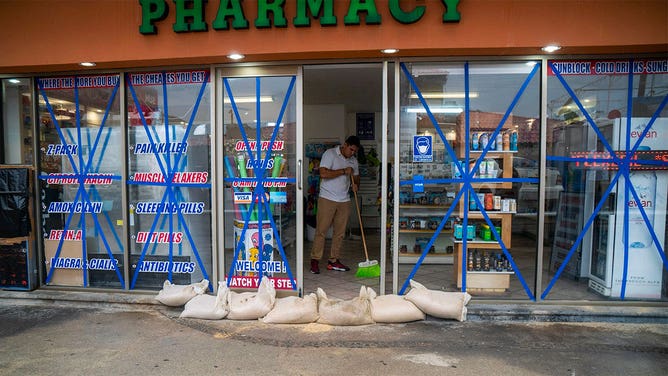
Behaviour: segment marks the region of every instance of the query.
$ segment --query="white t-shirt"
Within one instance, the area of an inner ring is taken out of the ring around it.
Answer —
[[[328,179],[321,178],[320,185],[320,196],[329,200],[337,202],[345,202],[350,201],[349,192],[350,183],[348,175],[342,175],[337,177]],[[339,145],[324,152],[320,163],[320,167],[324,167],[332,170],[344,169],[348,167],[352,167],[354,176],[359,175],[358,161],[354,155],[347,159],[341,154]]]

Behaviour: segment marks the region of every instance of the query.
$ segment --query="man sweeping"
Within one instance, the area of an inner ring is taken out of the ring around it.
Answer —
[[[333,234],[327,268],[328,270],[347,271],[351,269],[340,262],[339,257],[350,213],[350,203],[349,188],[357,193],[360,178],[358,162],[355,156],[360,147],[360,139],[355,136],[349,136],[344,143],[324,152],[319,165],[320,185],[317,207],[316,228],[311,253],[311,273],[320,274],[319,261],[323,255],[325,243],[325,237],[329,228],[333,226]]]

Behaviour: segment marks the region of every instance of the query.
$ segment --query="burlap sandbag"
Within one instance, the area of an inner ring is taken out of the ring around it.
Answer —
[[[368,288],[368,294],[370,299],[372,318],[376,323],[399,323],[423,320],[425,319],[425,313],[414,304],[403,297],[395,294],[390,294],[378,296],[372,288]]]
[[[256,320],[264,316],[271,311],[275,302],[276,291],[268,277],[264,277],[261,282],[257,292],[246,292],[242,293],[230,292],[228,300],[229,304],[229,312],[226,319],[237,320]]]
[[[460,321],[465,321],[467,312],[466,305],[471,298],[470,294],[463,292],[448,292],[428,289],[424,286],[416,281],[410,280],[411,290],[405,295],[405,299],[413,303],[421,310],[428,315],[440,318],[453,319]]]
[[[324,291],[319,287],[316,293],[319,299],[318,308],[319,314],[318,323],[342,326],[351,326],[358,325],[373,324],[374,322],[371,316],[371,305],[366,287],[362,286],[360,292],[359,296],[350,300],[344,300],[333,298],[328,298]]]
[[[312,293],[301,298],[296,296],[290,296],[276,299],[273,309],[263,318],[259,320],[265,323],[282,324],[302,324],[315,322],[318,318],[318,299],[316,294]]]
[[[191,318],[215,320],[223,319],[229,313],[228,300],[229,290],[223,282],[219,282],[217,295],[207,295],[209,294],[197,295],[185,304],[184,311],[181,313],[180,318]]]
[[[173,284],[167,280],[164,280],[163,287],[156,296],[156,300],[166,305],[175,307],[182,306],[192,299],[192,298],[205,292],[209,285],[209,281],[205,279],[200,282],[187,285],[177,285]]]

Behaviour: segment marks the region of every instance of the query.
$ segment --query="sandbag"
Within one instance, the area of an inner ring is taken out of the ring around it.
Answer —
[[[378,296],[372,288],[368,288],[368,294],[370,299],[372,319],[377,323],[399,323],[423,320],[425,319],[425,313],[414,304],[401,296],[393,294]]]
[[[229,311],[227,299],[228,301],[229,290],[223,282],[219,282],[217,295],[213,296],[208,294],[198,295],[194,297],[185,304],[184,311],[180,314],[180,318],[191,318],[215,320],[223,319]]]
[[[453,319],[460,321],[465,321],[467,312],[466,304],[471,300],[471,295],[465,292],[447,292],[427,289],[426,287],[416,281],[410,280],[411,290],[403,297],[407,300],[415,304],[420,310],[429,315],[440,318]]]
[[[259,320],[265,323],[280,324],[302,324],[315,322],[318,318],[318,299],[316,294],[312,293],[301,298],[296,296],[290,296],[276,299],[273,309],[263,318]]]
[[[187,285],[177,285],[173,284],[167,280],[163,283],[163,287],[156,296],[156,300],[166,305],[175,307],[182,306],[197,295],[203,294],[209,286],[209,280],[204,279],[200,282]]]
[[[374,322],[371,315],[371,308],[368,294],[366,287],[362,286],[360,290],[360,295],[350,300],[344,300],[333,298],[328,298],[324,291],[319,287],[316,293],[319,299],[318,308],[319,314],[318,323],[333,325],[347,326],[373,324]]]
[[[264,316],[270,312],[274,305],[276,292],[271,282],[268,277],[264,277],[259,286],[257,292],[246,292],[242,293],[230,292],[228,300],[229,304],[229,312],[226,319],[237,320],[256,320]]]

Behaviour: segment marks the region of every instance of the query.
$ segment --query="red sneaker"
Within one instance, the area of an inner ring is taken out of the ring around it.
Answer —
[[[318,260],[312,259],[311,258],[311,263],[310,272],[314,274],[320,274],[319,264]]]
[[[332,261],[328,261],[327,269],[329,270],[342,271],[348,271],[351,269],[340,262],[338,259],[333,262]]]

